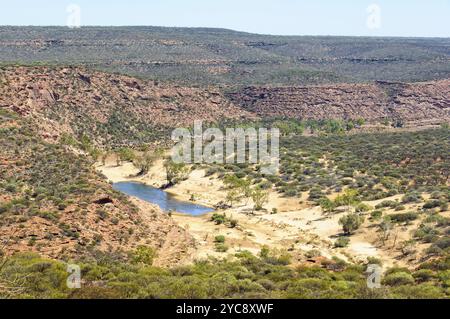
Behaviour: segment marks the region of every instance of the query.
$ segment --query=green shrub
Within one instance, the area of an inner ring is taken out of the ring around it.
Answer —
[[[348,215],[343,217],[339,219],[339,224],[342,225],[344,233],[350,235],[355,231],[359,229],[360,227],[364,222],[364,217],[357,214],[350,214]]]
[[[132,260],[134,263],[138,263],[148,265],[152,265],[153,263],[154,258],[156,257],[156,253],[154,249],[150,247],[146,246],[139,246],[132,255]]]
[[[372,212],[371,215],[371,219],[376,220],[378,220],[382,218],[383,214],[384,213],[380,210],[376,210]]]
[[[379,204],[375,206],[376,209],[387,208],[396,208],[399,204],[398,202],[389,200],[384,200],[386,201],[383,201]]]
[[[225,236],[221,235],[219,235],[215,237],[214,241],[217,243],[224,243],[225,241]]]
[[[211,218],[211,221],[218,225],[223,224],[226,222],[226,216],[223,214],[214,213]]]
[[[435,273],[431,270],[427,269],[422,269],[420,270],[419,270],[414,273],[413,272],[413,276],[417,281],[422,282],[426,282],[436,278],[436,277]]]
[[[226,245],[222,243],[219,243],[215,245],[215,249],[218,253],[219,252],[223,253],[228,251],[229,247]]]
[[[350,242],[350,239],[347,237],[341,237],[337,239],[334,246],[337,248],[344,248],[348,246]]]
[[[355,208],[355,211],[358,213],[363,212],[367,212],[373,209],[371,206],[363,203],[358,204]]]
[[[407,213],[395,214],[389,215],[391,221],[395,223],[405,223],[413,221],[417,219],[418,218],[418,214],[414,212],[411,212]]]
[[[230,228],[236,228],[238,225],[238,220],[234,219],[231,219],[229,220]]]
[[[445,237],[440,239],[434,243],[434,246],[438,247],[443,250],[444,250],[450,247],[450,237]]]
[[[415,192],[411,192],[411,193],[404,194],[406,195],[402,198],[402,203],[406,204],[409,203],[417,203],[421,201],[422,199],[421,195],[419,193]]]
[[[383,264],[381,260],[381,259],[374,257],[368,257],[367,260],[367,264],[370,265],[377,265],[382,266]]]
[[[403,272],[398,272],[387,275],[384,279],[383,282],[385,285],[392,286],[411,285],[415,283],[414,277],[411,274]]]
[[[427,201],[423,206],[424,209],[432,209],[440,206],[441,204],[442,203],[438,200],[429,200],[431,201]]]

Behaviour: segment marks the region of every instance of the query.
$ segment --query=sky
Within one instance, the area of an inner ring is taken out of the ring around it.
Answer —
[[[81,25],[114,25],[118,26],[129,25],[194,27],[207,27],[224,28],[262,34],[291,35],[322,35],[367,36],[450,37],[450,0],[239,0],[30,0],[0,0],[0,25],[67,25],[69,21],[80,21]],[[72,3],[80,8],[79,20],[72,20],[74,12],[67,9]]]

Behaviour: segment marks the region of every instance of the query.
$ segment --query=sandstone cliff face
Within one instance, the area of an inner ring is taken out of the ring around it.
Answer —
[[[9,67],[0,70],[0,107],[6,107],[21,115],[36,119],[36,123],[47,136],[46,137],[55,139],[63,132],[80,134],[91,133],[93,138],[100,137],[97,142],[101,143],[113,135],[138,135],[140,131],[151,130],[155,127],[170,128],[191,126],[194,120],[213,122],[226,118],[239,118],[252,116],[247,112],[234,105],[217,90],[184,87],[137,79],[130,77],[86,70],[81,68]]]
[[[264,87],[248,87],[239,92],[229,94],[230,99],[236,104],[249,112],[255,113],[259,116],[279,117],[285,117],[303,119],[354,119],[363,118],[369,121],[376,121],[386,118],[419,124],[450,121],[450,79],[431,82],[410,84],[379,82],[372,84],[343,84],[327,86],[301,87],[278,87],[274,88]]]
[[[411,125],[435,124],[450,121],[450,80],[444,80],[411,84],[380,82],[369,84],[343,84],[301,87],[248,87],[236,92],[225,95],[216,88],[192,88],[160,83],[156,81],[146,81],[126,76],[98,72],[76,67],[60,68],[38,67],[7,67],[0,70],[0,107],[8,108],[21,115],[34,119],[43,137],[49,140],[56,140],[63,132],[76,135],[88,134],[97,144],[140,144],[159,140],[163,133],[166,137],[172,128],[192,126],[194,120],[203,120],[207,122],[215,122],[225,119],[249,119],[269,117],[285,117],[301,119],[354,119],[363,118],[370,122],[376,122],[385,119],[400,120]],[[156,131],[163,131],[159,136]]]

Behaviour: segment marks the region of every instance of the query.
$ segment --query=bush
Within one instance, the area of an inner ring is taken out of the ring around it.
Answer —
[[[338,223],[343,226],[343,230],[346,234],[351,235],[354,231],[358,230],[360,226],[364,223],[364,217],[356,214],[351,214],[341,218]]]
[[[368,257],[367,260],[367,264],[370,265],[377,265],[382,266],[383,264],[381,260],[381,259],[374,257]]]
[[[256,188],[252,191],[251,196],[251,197],[254,203],[254,206],[255,210],[259,211],[263,209],[263,205],[267,203],[269,199],[269,192],[267,191],[265,191],[259,188]]]
[[[413,276],[416,280],[420,282],[424,282],[429,281],[435,278],[436,278],[436,276],[432,270],[426,269],[422,269],[417,271],[413,274]]]
[[[208,177],[213,175],[217,173],[219,172],[217,171],[219,171],[217,167],[209,167],[206,171],[205,176]]]
[[[216,244],[217,243],[224,243],[225,241],[225,236],[221,235],[217,235],[219,236],[216,236],[214,240]]]
[[[219,252],[223,253],[228,251],[229,247],[226,245],[222,243],[218,243],[217,245],[216,243],[215,249],[218,253]]]
[[[336,208],[336,204],[328,198],[324,197],[319,200],[319,202],[318,202],[324,212],[329,213],[333,212]]]
[[[223,214],[214,213],[211,218],[211,221],[218,225],[223,224],[226,222],[226,216]]]
[[[298,195],[298,191],[296,189],[290,188],[289,189],[285,191],[285,196],[290,197],[294,197]]]
[[[415,283],[414,277],[411,274],[403,272],[398,272],[387,275],[384,279],[383,282],[385,285],[392,286],[411,285]]]
[[[310,250],[305,253],[305,255],[307,258],[311,258],[320,257],[322,254],[319,250],[315,249],[311,250]]]
[[[429,200],[431,201],[427,201],[424,205],[423,208],[426,209],[432,209],[440,206],[441,204],[442,203],[438,200]]]
[[[6,205],[0,205],[0,214],[6,213],[9,209],[10,208]]]
[[[264,258],[268,258],[270,253],[270,250],[268,246],[264,245],[261,249],[259,253],[259,257]]]
[[[350,239],[347,237],[341,237],[337,239],[335,243],[335,247],[338,248],[344,248],[348,246],[350,242]]]
[[[234,219],[230,219],[229,224],[230,222],[230,228],[234,228],[238,226],[238,220]]]
[[[380,210],[376,210],[372,212],[371,215],[371,219],[376,220],[378,220],[382,218],[383,214],[384,213]]]
[[[408,212],[410,213],[395,214],[389,215],[391,221],[395,223],[405,223],[413,221],[417,219],[418,218],[418,214],[414,212]]]
[[[413,193],[407,193],[402,199],[402,203],[406,204],[409,203],[417,203],[421,201],[422,199],[421,195],[420,194],[416,192],[411,192]]]
[[[438,247],[443,250],[444,250],[450,247],[450,237],[444,237],[435,242],[434,246]]]
[[[385,200],[387,201],[383,201],[379,204],[375,206],[376,209],[387,208],[396,208],[399,204],[398,202],[389,200]]]
[[[282,254],[276,258],[276,262],[271,264],[280,265],[289,265],[291,262],[291,258],[292,258],[290,254],[286,253]]]
[[[367,212],[373,209],[371,206],[363,203],[358,204],[355,208],[355,211],[359,213],[362,212]]]
[[[393,288],[391,293],[394,298],[400,298],[405,299],[409,298],[420,299],[443,299],[448,297],[438,286],[427,283],[417,285],[406,285]]]
[[[132,256],[132,260],[134,263],[138,263],[148,265],[152,265],[153,263],[154,258],[156,257],[156,253],[154,249],[150,247],[146,246],[139,246],[135,251]]]

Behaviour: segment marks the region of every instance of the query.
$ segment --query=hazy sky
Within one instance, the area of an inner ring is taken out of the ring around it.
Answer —
[[[99,0],[1,0],[0,15],[0,25],[65,25],[69,15],[66,11],[68,4],[76,4],[81,8],[81,25],[138,25],[200,27],[217,27],[264,34],[297,35],[342,35],[450,37],[450,0],[308,0]],[[370,7],[373,3],[379,7]]]

